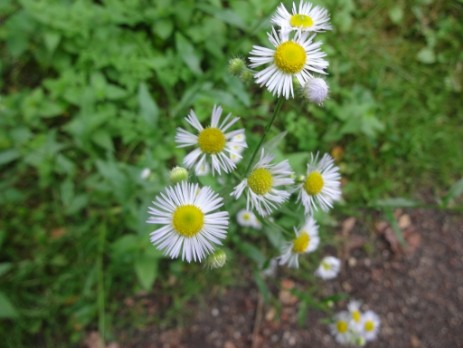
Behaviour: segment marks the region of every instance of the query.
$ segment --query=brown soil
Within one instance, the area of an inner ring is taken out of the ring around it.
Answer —
[[[341,254],[344,260],[343,270],[338,279],[324,283],[325,294],[348,293],[350,299],[360,299],[367,307],[380,315],[382,324],[378,340],[367,344],[367,347],[386,348],[463,348],[463,333],[461,329],[463,322],[463,217],[429,210],[417,210],[405,214],[401,213],[397,215],[399,223],[405,232],[406,248],[401,247],[391,230],[385,223],[376,225],[376,233],[369,233],[365,226],[354,226],[354,219],[346,220],[340,233],[346,238]],[[162,331],[154,327],[141,330],[135,334],[121,333],[118,339],[120,347],[212,347],[229,348],[250,347],[254,348],[273,347],[340,347],[330,335],[326,325],[320,322],[327,314],[314,310],[309,311],[307,320],[303,326],[298,325],[296,316],[300,302],[285,289],[303,286],[295,280],[285,279],[275,279],[280,285],[279,301],[283,304],[278,314],[271,305],[264,305],[258,291],[252,286],[231,288],[200,304],[190,304],[189,313],[195,313],[189,325]],[[373,243],[375,252],[369,257],[361,247],[366,242]],[[346,302],[336,304],[336,309],[345,309]]]

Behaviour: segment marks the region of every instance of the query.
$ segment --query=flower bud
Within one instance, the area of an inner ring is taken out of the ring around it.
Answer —
[[[310,78],[304,86],[303,89],[305,97],[311,101],[320,105],[322,104],[324,100],[328,97],[329,88],[325,81],[321,78]]]
[[[247,68],[245,63],[243,59],[239,58],[233,58],[229,60],[229,66],[228,68],[230,73],[235,76],[240,76]]]
[[[227,260],[227,256],[225,252],[221,249],[218,249],[207,257],[205,263],[205,267],[211,269],[216,269],[220,268],[224,266]]]
[[[240,75],[240,79],[245,83],[253,81],[254,76],[252,71],[248,69],[245,69]]]
[[[184,181],[188,179],[188,170],[182,167],[177,166],[173,168],[170,173],[170,181],[174,184]]]

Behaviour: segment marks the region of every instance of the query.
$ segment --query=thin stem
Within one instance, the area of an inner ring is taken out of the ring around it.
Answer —
[[[259,142],[252,155],[245,172],[245,175],[247,175],[253,163],[256,156],[265,140],[267,135],[273,124],[281,109],[284,100],[285,99],[282,98],[278,99],[278,100],[273,113],[272,117],[264,129],[264,133],[261,138]]]
[[[103,263],[105,242],[106,236],[106,224],[100,227],[99,237],[99,241],[98,264],[98,293],[97,297],[98,311],[98,327],[101,339],[102,347],[105,347],[105,301],[104,278],[104,268]]]

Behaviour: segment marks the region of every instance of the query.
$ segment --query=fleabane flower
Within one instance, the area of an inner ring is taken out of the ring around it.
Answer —
[[[214,106],[212,112],[210,127],[203,128],[194,111],[192,109],[185,120],[199,133],[195,134],[191,133],[181,128],[177,128],[177,133],[175,139],[178,147],[182,147],[195,146],[196,148],[184,158],[183,164],[188,168],[194,167],[196,172],[202,172],[201,167],[204,163],[210,163],[212,174],[216,172],[220,175],[222,171],[228,173],[232,171],[236,168],[235,162],[230,157],[233,155],[240,159],[241,155],[242,149],[247,146],[245,141],[234,141],[233,137],[244,133],[244,129],[240,129],[228,132],[228,129],[240,119],[237,117],[232,117],[229,113],[222,122],[220,121],[222,110],[221,106]]]
[[[360,310],[361,305],[361,301],[351,300],[348,304],[347,308],[350,315],[350,320],[349,324],[352,329],[356,332],[358,332],[361,330],[362,322],[362,314]]]
[[[314,35],[309,36],[308,32],[297,32],[291,40],[289,37],[289,33],[282,31],[278,33],[272,28],[272,32],[268,34],[269,40],[274,47],[274,49],[258,46],[253,46],[253,50],[250,53],[250,67],[255,68],[264,65],[270,65],[261,71],[255,73],[254,77],[257,83],[262,86],[265,85],[272,94],[279,97],[281,95],[287,99],[294,97],[293,78],[297,79],[301,86],[304,86],[313,73],[325,74],[325,70],[328,66],[328,62],[323,59],[325,53],[320,50],[321,42],[313,42]]]
[[[361,324],[361,330],[360,335],[365,338],[366,341],[370,341],[375,340],[378,334],[380,325],[380,319],[378,315],[374,312],[369,310],[364,313],[362,317]]]
[[[232,136],[231,141],[232,141],[234,145],[230,146],[233,151],[234,152],[230,154],[230,158],[235,164],[241,161],[242,159],[242,154],[246,147],[246,137],[244,133],[245,132]]]
[[[251,227],[255,229],[259,229],[263,228],[261,223],[253,212],[245,209],[241,209],[237,214],[237,221],[240,226],[247,227]]]
[[[338,274],[340,270],[341,266],[341,261],[337,258],[332,256],[328,256],[323,258],[320,264],[315,273],[315,275],[316,275],[325,280],[327,280],[335,278]]]
[[[330,18],[328,11],[322,7],[310,3],[305,1],[300,1],[298,8],[293,1],[292,12],[291,14],[282,3],[281,3],[272,19],[272,23],[280,27],[284,31],[298,30],[302,31],[323,32],[321,31],[331,30],[332,28],[329,22]]]
[[[147,222],[163,226],[150,233],[151,242],[160,250],[172,258],[176,258],[180,256],[188,262],[195,261],[201,262],[206,256],[214,251],[214,245],[221,245],[223,240],[226,236],[229,220],[228,212],[221,211],[213,212],[223,206],[223,199],[208,186],[200,188],[197,184],[192,184],[184,181],[168,188],[157,196],[153,202],[153,206],[148,208],[150,216]]]
[[[333,203],[341,198],[340,182],[341,176],[340,178],[339,168],[335,166],[334,161],[330,155],[326,154],[318,161],[318,154],[316,155],[311,154],[311,157],[307,166],[307,170],[306,175],[299,187],[298,200],[302,202],[306,214],[311,214],[319,208],[324,211],[328,211],[332,207]]]
[[[334,322],[330,325],[330,329],[332,334],[335,338],[338,343],[345,345],[349,344],[353,342],[353,335],[349,327],[350,316],[348,312],[343,311],[336,314]]]
[[[246,195],[247,199],[246,208],[248,210],[252,209],[257,211],[262,216],[269,215],[275,209],[289,198],[290,193],[284,190],[278,189],[281,186],[290,185],[295,181],[292,179],[293,173],[287,159],[277,164],[272,164],[273,156],[264,153],[262,149],[260,160],[254,166],[250,174],[241,183],[236,186],[231,194],[237,199],[246,191]]]
[[[282,254],[280,258],[280,265],[288,264],[289,267],[298,268],[299,266],[299,255],[312,252],[316,250],[318,246],[320,241],[318,233],[318,227],[315,221],[312,217],[308,217],[302,228],[298,230],[295,228],[294,230],[295,234],[295,238],[283,248]]]

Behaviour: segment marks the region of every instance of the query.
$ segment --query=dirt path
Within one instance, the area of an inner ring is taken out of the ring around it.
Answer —
[[[417,210],[406,214],[406,238],[409,245],[406,251],[399,251],[396,242],[383,225],[379,238],[374,237],[375,253],[368,258],[361,248],[353,248],[343,252],[346,257],[343,273],[337,280],[327,283],[325,287],[326,293],[348,292],[350,298],[361,300],[381,316],[382,326],[378,340],[366,346],[378,348],[463,348],[463,217],[434,211]],[[326,315],[311,309],[308,319],[303,327],[297,325],[296,313],[299,303],[292,297],[280,292],[280,298],[284,303],[279,317],[270,306],[263,306],[256,289],[250,288],[233,288],[220,295],[201,304],[192,305],[191,310],[197,313],[189,326],[160,332],[154,327],[130,336],[122,335],[119,343],[120,347],[212,347],[229,348],[250,347],[254,348],[273,347],[339,347],[330,335],[327,326],[319,321]],[[354,227],[349,233],[350,240],[359,241],[366,238],[365,229]],[[288,279],[275,280],[285,287],[300,286]]]

